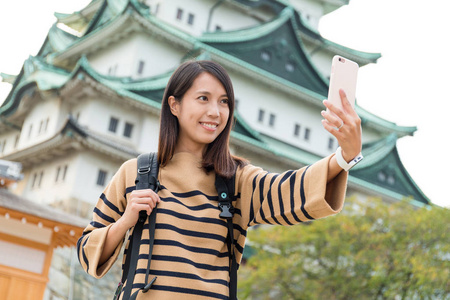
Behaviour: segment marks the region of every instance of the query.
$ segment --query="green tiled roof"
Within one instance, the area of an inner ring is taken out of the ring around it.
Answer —
[[[206,34],[198,39],[199,40],[226,53],[230,54],[257,67],[302,87],[321,95],[321,99],[327,96],[328,84],[315,67],[311,61],[308,54],[301,41],[296,34],[297,25],[294,16],[294,10],[288,7],[284,9],[276,19],[263,25],[247,29],[236,31],[213,34]]]
[[[396,134],[393,133],[387,137],[378,141],[363,145],[363,153],[364,157],[363,161],[350,171],[351,175],[362,180],[376,184],[377,186],[401,195],[409,196],[416,200],[425,204],[430,204],[429,200],[415,183],[401,162],[396,146],[397,138]]]
[[[295,16],[294,16],[298,24],[298,34],[307,36],[316,43],[320,43],[324,49],[334,52],[338,52],[342,55],[357,61],[361,66],[370,63],[374,63],[381,57],[381,53],[371,53],[355,50],[333,42],[321,36],[321,35],[316,29],[309,25],[309,21],[304,18],[300,11],[294,11]],[[292,8],[291,3],[287,0],[233,0],[236,2],[244,5],[250,8],[265,6],[266,7],[270,7],[274,13],[279,14],[287,8]],[[345,0],[340,3],[333,3],[333,6],[336,8],[349,3]],[[330,10],[325,12],[333,11],[334,9]]]
[[[12,114],[17,109],[22,94],[30,88],[36,86],[41,90],[48,90],[58,88],[65,83],[70,73],[46,63],[42,58],[30,56],[25,62],[20,73],[16,78],[13,84],[13,87],[5,100],[0,107],[0,117]]]

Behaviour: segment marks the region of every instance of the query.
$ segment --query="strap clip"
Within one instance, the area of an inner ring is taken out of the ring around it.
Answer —
[[[143,293],[149,292],[148,291],[151,287],[154,282],[156,281],[157,277],[155,276],[143,289]]]
[[[219,203],[219,207],[221,211],[221,212],[219,215],[220,218],[230,219],[234,216],[233,215],[232,213],[234,209],[232,206],[229,202],[221,202]]]

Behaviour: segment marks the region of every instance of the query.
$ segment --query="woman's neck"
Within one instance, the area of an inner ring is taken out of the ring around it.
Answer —
[[[181,142],[178,142],[175,148],[174,154],[185,152],[189,153],[201,160],[203,159],[203,154],[206,148],[206,146],[200,147],[193,147]]]

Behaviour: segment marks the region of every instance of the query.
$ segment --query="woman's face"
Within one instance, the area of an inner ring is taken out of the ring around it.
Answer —
[[[202,72],[194,81],[191,87],[184,95],[180,102],[172,96],[168,98],[172,114],[178,118],[179,126],[179,132],[176,152],[181,151],[185,151],[202,154],[206,146],[215,140],[224,129],[227,123],[229,115],[228,97],[224,88],[219,80],[207,72]]]

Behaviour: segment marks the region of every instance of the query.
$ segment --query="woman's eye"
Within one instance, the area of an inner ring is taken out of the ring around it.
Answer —
[[[221,102],[222,103],[228,104],[229,102],[229,100],[227,99],[222,99]]]
[[[205,101],[207,100],[207,97],[205,96],[200,96],[198,99]]]

